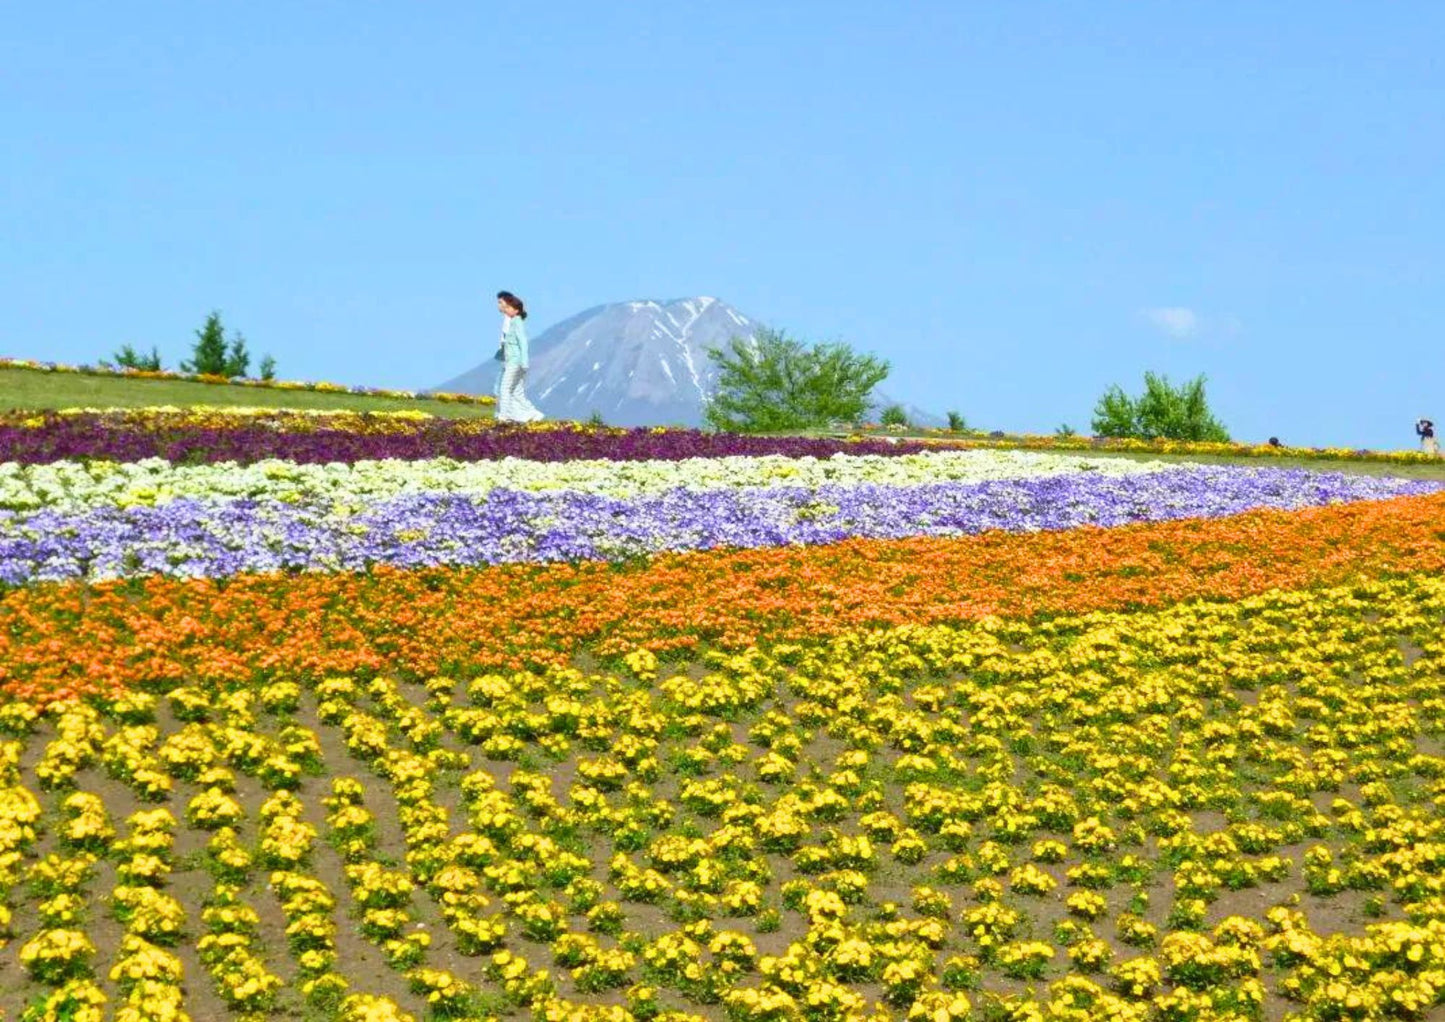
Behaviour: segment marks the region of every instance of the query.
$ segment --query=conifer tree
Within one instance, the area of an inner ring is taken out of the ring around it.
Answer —
[[[207,318],[202,328],[197,330],[191,358],[182,362],[180,367],[183,372],[208,375],[229,376],[230,362],[224,328],[219,312],[213,311]]]
[[[244,377],[248,375],[250,358],[243,335],[237,332],[231,341],[225,368],[225,374],[229,377]]]

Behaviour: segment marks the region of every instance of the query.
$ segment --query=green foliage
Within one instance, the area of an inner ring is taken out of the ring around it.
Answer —
[[[127,344],[112,356],[112,360],[117,366],[131,369],[149,371],[161,371],[162,363],[157,349],[153,346],[151,352],[147,354],[141,354],[134,350],[131,345]]]
[[[599,410],[594,409],[591,413],[587,421],[588,425],[594,427],[601,427],[605,426],[605,421]]]
[[[947,413],[948,430],[952,432],[965,432],[968,428],[965,417],[957,411],[950,410]]]
[[[1071,437],[1076,435],[1076,430],[1068,424],[1064,423],[1057,427],[1055,431],[1055,436],[1060,437]]]
[[[244,336],[237,332],[231,343],[226,365],[226,375],[230,377],[244,377],[248,375],[250,358],[245,342]]]
[[[1092,426],[1095,435],[1107,437],[1125,437],[1149,440],[1158,438],[1191,441],[1226,441],[1230,439],[1227,429],[1210,411],[1205,393],[1205,377],[1201,375],[1176,387],[1170,384],[1167,376],[1145,372],[1145,393],[1133,399],[1117,385],[1111,386],[1096,404]]]
[[[274,358],[270,354],[266,354],[261,358],[258,369],[259,378],[266,381],[273,381],[276,377],[276,363]]]
[[[907,414],[902,405],[894,403],[881,410],[880,419],[881,424],[887,426],[901,426],[905,427],[909,425]]]
[[[1110,386],[1096,404],[1092,425],[1093,435],[1108,437],[1124,437],[1136,435],[1136,421],[1134,401],[1116,384]]]
[[[227,366],[227,347],[224,328],[219,312],[212,312],[207,318],[202,328],[196,332],[196,341],[193,347],[191,358],[182,362],[180,367],[183,372],[216,375],[227,375],[224,370]]]
[[[219,312],[213,311],[207,318],[202,328],[197,330],[191,358],[181,363],[180,369],[184,372],[220,376],[229,378],[247,376],[250,358],[243,336],[239,332],[228,342]],[[274,359],[270,365],[274,373]]]
[[[889,374],[888,362],[856,351],[842,343],[806,344],[779,331],[761,329],[751,344],[735,336],[724,349],[713,348],[707,353],[720,369],[716,393],[706,408],[706,420],[717,429],[740,432],[762,432],[817,428],[838,421],[857,424],[866,412],[870,392]]]

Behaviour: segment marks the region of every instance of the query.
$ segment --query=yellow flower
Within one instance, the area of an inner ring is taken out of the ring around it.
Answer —
[[[56,928],[42,930],[22,946],[19,957],[22,966],[38,981],[53,985],[89,970],[89,961],[97,951],[85,933],[74,929]]]

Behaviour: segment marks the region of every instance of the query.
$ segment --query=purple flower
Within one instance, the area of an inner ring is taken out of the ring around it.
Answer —
[[[472,461],[514,457],[537,461],[562,461],[578,459],[635,460],[775,454],[826,458],[836,453],[893,455],[940,449],[938,445],[878,440],[852,441],[799,437],[763,437],[685,430],[656,431],[649,429],[599,432],[580,427],[539,430],[461,420],[436,419],[404,426],[400,432],[359,432],[323,425],[305,432],[283,432],[267,420],[211,428],[179,421],[143,427],[101,413],[45,416],[40,426],[0,425],[0,459],[26,464],[71,460],[134,461],[156,456],[178,463],[253,462],[271,457],[306,463],[348,462],[390,458],[409,460],[443,457]]]
[[[905,487],[839,485],[699,491],[680,489],[623,500],[575,491],[526,492],[498,489],[481,496],[425,493],[376,502],[357,513],[329,502],[215,501],[178,500],[153,508],[102,508],[79,512],[0,513],[0,584],[69,578],[99,579],[149,574],[221,577],[241,572],[361,570],[375,564],[411,567],[479,565],[509,562],[628,558],[666,551],[829,543],[855,537],[961,536],[990,530],[1033,531],[1236,514],[1256,508],[1286,509],[1435,492],[1445,484],[1339,473],[1205,466],[1124,476],[1078,475]]]

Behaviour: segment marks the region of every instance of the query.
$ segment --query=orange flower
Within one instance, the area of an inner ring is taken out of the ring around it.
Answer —
[[[73,583],[17,589],[0,596],[0,691],[35,699],[118,693],[137,684],[168,687],[187,677],[243,681],[275,674],[298,679],[337,673],[385,671],[423,677],[454,670],[511,669],[565,662],[584,650],[608,658],[643,645],[659,653],[802,639],[859,627],[1161,606],[1192,598],[1233,599],[1275,588],[1301,589],[1367,577],[1445,570],[1445,494],[1290,511],[1259,511],[1231,518],[1030,534],[994,533],[954,539],[856,540],[829,546],[677,554],[625,565],[595,562],[413,571],[386,568],[350,575],[256,576],[190,581],[157,578],[89,587]]]

